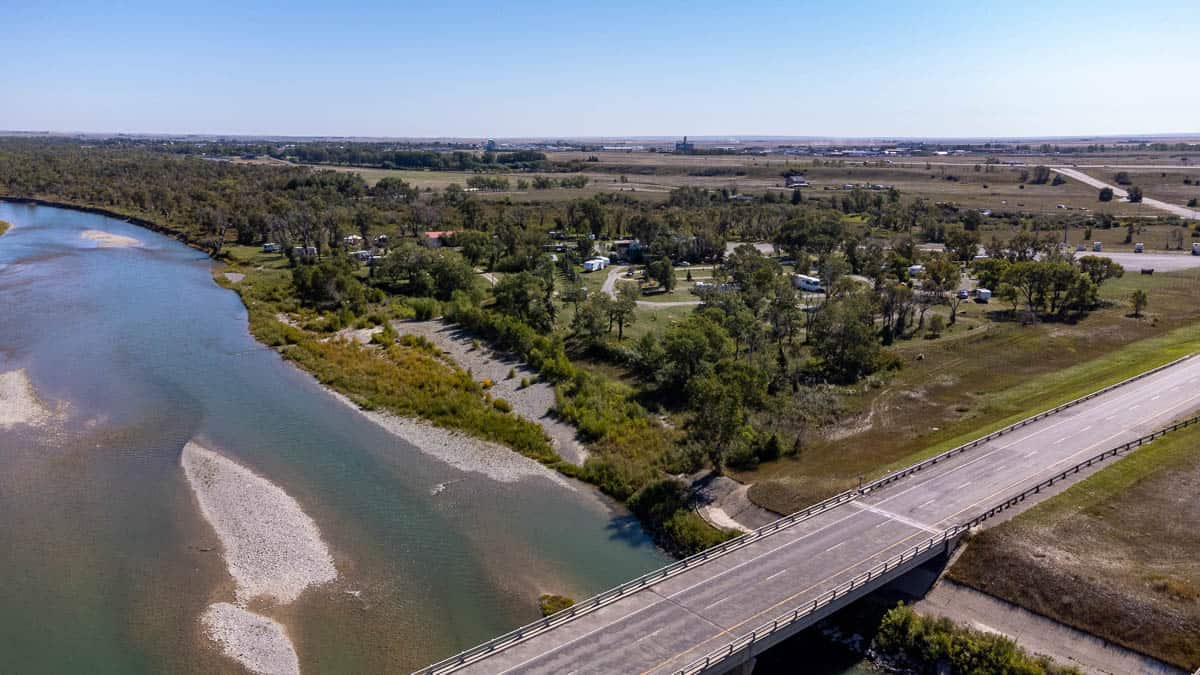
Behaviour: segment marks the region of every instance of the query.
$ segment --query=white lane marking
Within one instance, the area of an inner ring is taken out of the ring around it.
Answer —
[[[1150,400],[1150,401],[1154,401],[1159,399],[1162,396],[1160,395],[1154,395]]]
[[[1069,436],[1065,436],[1060,438],[1053,442],[1057,445],[1061,443],[1069,438]]]
[[[956,487],[956,490],[961,490],[967,487],[972,484],[973,481],[968,481]]]
[[[1053,423],[1041,429],[1005,444],[994,448],[972,459],[946,471],[911,483],[907,488],[887,497],[879,503],[890,501],[922,487],[928,483],[960,470],[968,468],[974,464],[985,460],[1000,451],[1006,449],[1063,424],[1073,421],[1075,416],[1071,416]],[[1131,383],[1132,389],[1124,391],[1118,390],[1114,398],[1104,404],[1114,406],[1127,399],[1136,398],[1142,395],[1142,390],[1151,385],[1159,378],[1157,374],[1135,384]],[[1162,379],[1170,380],[1181,371],[1172,372],[1168,371]],[[1023,455],[1030,458],[1035,452]],[[1200,381],[1200,375],[1192,379]],[[1091,408],[1086,408],[1080,412],[1085,412]],[[1090,402],[1083,405],[1089,406]]]
[[[790,570],[784,569],[767,577],[763,580],[764,582],[769,581],[779,576],[784,574]]]
[[[1138,404],[1130,407],[1130,410],[1135,410],[1141,407],[1141,406],[1142,405]]]
[[[878,529],[888,525],[893,521],[890,520],[885,520],[874,527],[873,529]]]
[[[726,601],[736,597],[736,594],[729,594],[710,604],[705,606],[705,609],[710,609]]]
[[[998,471],[1002,470],[1007,467],[1005,466],[1007,465],[1002,464],[997,466],[994,469],[994,471]]]
[[[1080,433],[1084,432],[1091,429],[1091,425],[1089,425],[1083,427],[1076,432],[1077,434]]]
[[[1032,457],[1038,454],[1039,453],[1038,449],[1030,452],[1023,455],[1023,457],[1027,458]]]
[[[896,513],[878,508],[872,505],[855,501],[857,502],[849,502],[854,506],[878,514],[889,520],[875,527],[879,527],[890,521],[899,522],[915,529],[919,529],[934,534],[940,534],[942,530],[934,528],[926,523],[911,519]]]
[[[851,515],[840,518],[778,546],[763,552],[750,559],[741,562],[717,574],[699,581],[667,596],[661,596],[664,600],[657,601],[622,616],[620,620],[624,622],[649,609],[660,606],[664,602],[687,593],[702,585],[712,585],[715,580],[726,576],[741,568],[803,541],[821,532],[853,518],[863,512],[857,511]],[[546,652],[532,657],[521,663],[507,669],[502,673],[510,673],[540,659],[544,658],[552,654],[561,653],[578,642],[609,628],[611,624],[606,624],[557,646]],[[947,472],[936,476],[932,476],[919,484],[881,501],[880,503],[891,500],[915,489],[926,483],[937,480],[954,471],[961,469],[975,462],[973,461],[954,468]],[[955,517],[965,511],[975,507],[993,497],[1030,478],[1026,476],[988,497],[975,502],[943,520],[947,520]],[[1115,437],[1129,431],[1123,430],[1096,443],[1050,466],[1050,469]],[[1151,416],[1150,420],[1163,416],[1173,409],[1188,403],[1200,396],[1196,395],[1189,398],[1155,415]],[[981,459],[997,452],[999,448],[979,457]],[[1120,396],[1116,399],[1109,402],[1110,405],[1127,396]],[[924,506],[937,500],[933,499],[920,506]],[[1190,381],[1200,381],[1200,375]],[[1025,456],[1028,457],[1038,453],[1034,451]],[[760,612],[750,619],[758,617],[764,612]],[[654,590],[648,591],[657,595]],[[1130,392],[1131,396],[1137,392]],[[893,543],[889,548],[897,545]],[[743,621],[739,626],[747,622]]]
[[[847,540],[844,540],[830,547],[825,550],[826,553],[830,552],[842,546],[847,543]]]
[[[923,508],[937,501],[937,498],[933,498],[931,499],[926,501],[919,505],[918,506],[917,508]]]

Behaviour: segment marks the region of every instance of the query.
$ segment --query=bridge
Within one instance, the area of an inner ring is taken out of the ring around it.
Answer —
[[[420,675],[451,673],[593,673],[714,674],[738,670],[748,674],[758,654],[927,561],[949,553],[966,532],[990,518],[1039,497],[1058,484],[1175,429],[1199,422],[1200,417],[1187,417],[1200,409],[1200,359],[1191,355],[1044,412],[893,473],[853,491],[846,492],[714,548],[662,568],[418,671]]]

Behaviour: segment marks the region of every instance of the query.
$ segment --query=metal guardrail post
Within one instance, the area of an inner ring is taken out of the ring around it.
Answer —
[[[934,465],[1032,423],[1188,360],[1195,355],[1188,355],[1025,419],[878,479],[860,489],[843,492],[720,545],[658,569],[548,617],[550,624],[558,624],[560,619],[572,620],[597,608],[607,600],[622,597],[628,589],[643,588],[687,569],[695,563],[705,562],[819,514]],[[506,647],[535,632],[550,629],[534,622],[415,672],[421,675],[445,671],[478,655],[490,653],[502,645]],[[1200,416],[1174,426],[1174,429],[1200,421]],[[1139,447],[1144,442],[1144,438],[1137,441]]]

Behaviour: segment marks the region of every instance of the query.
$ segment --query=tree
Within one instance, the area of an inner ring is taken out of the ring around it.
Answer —
[[[1132,293],[1131,302],[1134,308],[1134,317],[1140,317],[1148,304],[1148,297],[1146,292],[1142,289],[1137,289]]]
[[[945,254],[935,254],[928,259],[925,264],[925,278],[922,283],[923,294],[936,300],[945,299],[948,295],[954,301],[951,308],[950,323],[955,324],[958,301],[956,292],[960,284],[961,272],[958,264]]]
[[[971,262],[978,253],[980,241],[980,236],[976,231],[956,226],[952,226],[946,229],[945,237],[946,251],[952,255],[954,260],[966,263]]]
[[[977,279],[979,287],[995,290],[999,287],[1004,273],[1011,264],[1003,258],[988,257],[974,262],[972,266],[973,271]]]
[[[675,271],[670,259],[664,256],[657,259],[649,264],[646,269],[646,273],[649,278],[657,282],[659,288],[666,292],[673,290],[676,284]]]
[[[1114,190],[1110,187],[1105,187],[1100,189],[1099,194],[1099,202],[1111,202],[1114,197]]]
[[[623,328],[634,323],[636,318],[637,301],[641,293],[640,288],[636,282],[630,281],[622,281],[617,284],[615,301],[609,310],[612,321],[618,326],[618,340],[623,340]]]
[[[1079,258],[1078,263],[1082,272],[1089,276],[1094,284],[1098,286],[1108,279],[1122,277],[1124,273],[1124,268],[1109,257],[1088,255]]]
[[[1132,181],[1127,171],[1120,171],[1115,174],[1114,178],[1116,182],[1120,185],[1130,185]]]
[[[875,370],[879,361],[880,346],[874,335],[874,308],[872,298],[862,291],[850,293],[839,299],[827,302],[814,321],[811,338],[813,354],[819,359],[827,376],[836,382],[850,383]]]
[[[1034,168],[1032,183],[1041,185],[1050,181],[1050,172],[1049,168],[1043,165],[1039,165]]]
[[[491,234],[476,230],[465,230],[454,235],[455,244],[461,247],[462,254],[473,265],[478,265],[482,261],[491,259],[496,249],[496,242]]]
[[[538,276],[529,272],[522,272],[504,276],[494,288],[495,306],[497,310],[522,321],[539,331],[548,332],[553,328],[553,312],[547,299],[547,290],[544,280]]]
[[[1128,201],[1131,203],[1138,203],[1142,202],[1143,196],[1142,189],[1137,186],[1133,186],[1128,189]]]

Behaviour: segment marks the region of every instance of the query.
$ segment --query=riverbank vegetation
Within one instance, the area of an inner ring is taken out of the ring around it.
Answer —
[[[1018,647],[1014,641],[1004,636],[975,630],[957,625],[948,619],[923,616],[900,604],[885,614],[873,641],[873,648],[882,655],[906,665],[909,672],[930,673],[985,673],[992,675],[1078,675],[1078,669],[1056,665],[1048,659],[1031,656]]]
[[[2,236],[11,228],[11,224],[5,221],[0,220],[0,236]]]
[[[1200,667],[1200,532],[1194,524],[1200,520],[1200,509],[1190,488],[1200,482],[1200,427],[1192,426],[1161,438],[1008,522],[977,534],[949,573],[953,579],[1079,629],[1189,671]]]
[[[752,499],[781,513],[820,499],[925,447],[1012,414],[999,392],[1024,378],[1087,360],[1093,346],[1109,351],[1195,320],[1195,273],[1135,276],[1099,259],[1076,257],[1059,243],[1090,229],[1138,228],[1142,223],[1080,214],[1051,218],[1010,213],[1000,218],[883,189],[747,194],[682,185],[657,204],[610,192],[564,202],[487,200],[458,186],[425,191],[393,176],[370,184],[357,173],[209,159],[152,145],[115,142],[86,147],[69,140],[1,140],[0,189],[7,195],[103,209],[166,229],[229,265],[241,281],[218,280],[242,294],[255,336],[362,406],[413,415],[507,445],[625,501],[670,551],[687,554],[728,538],[692,512],[688,477],[715,470],[755,483]],[[482,382],[403,332],[399,319],[440,317],[458,324],[502,352],[517,356],[557,389],[556,414],[577,428],[591,455],[581,467],[560,461],[538,426],[513,414]],[[582,272],[582,261],[598,255],[626,261],[634,276]],[[1148,291],[1154,313],[1140,320],[1124,318],[1132,289]],[[497,156],[482,163],[543,170],[542,158]],[[992,284],[999,300],[974,303],[959,290]],[[818,278],[821,290],[799,288],[795,272]],[[355,331],[374,331],[365,345],[350,339]],[[435,153],[438,162],[467,162],[446,153]]]

